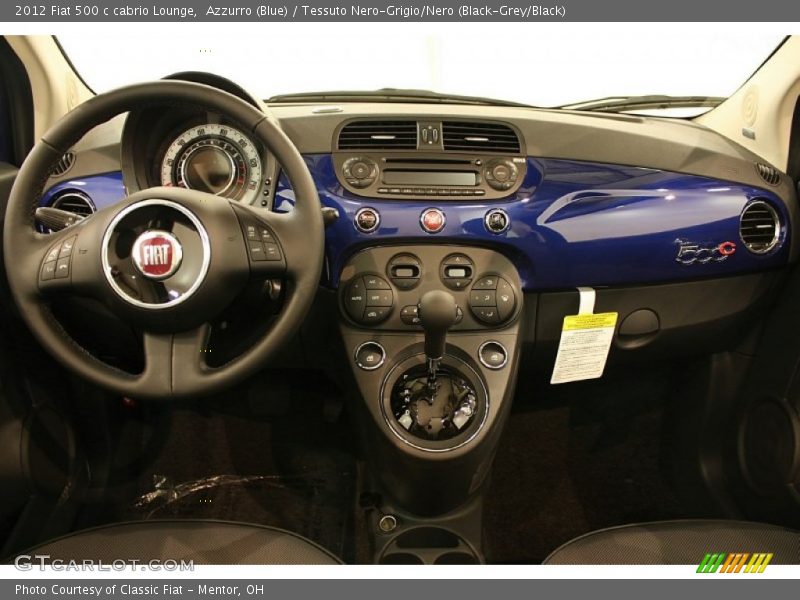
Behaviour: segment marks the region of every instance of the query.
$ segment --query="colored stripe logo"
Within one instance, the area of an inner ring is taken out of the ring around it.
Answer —
[[[773,553],[707,553],[695,572],[700,573],[747,573],[752,574],[759,573],[763,573],[766,568],[773,558]]]

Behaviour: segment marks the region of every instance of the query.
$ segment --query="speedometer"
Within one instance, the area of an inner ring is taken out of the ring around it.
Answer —
[[[241,201],[252,202],[257,194],[262,176],[262,161],[257,147],[239,130],[223,124],[204,124],[186,130],[172,142],[165,152],[161,167],[161,184],[167,186],[178,186],[201,191]]]

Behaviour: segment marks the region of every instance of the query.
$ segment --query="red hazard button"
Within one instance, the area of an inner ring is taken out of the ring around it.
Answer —
[[[421,226],[427,233],[438,233],[445,227],[445,215],[441,210],[432,208],[426,210],[421,214],[420,221]]]

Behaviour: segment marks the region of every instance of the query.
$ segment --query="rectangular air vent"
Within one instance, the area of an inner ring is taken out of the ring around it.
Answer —
[[[417,125],[415,121],[357,121],[346,124],[339,133],[338,146],[339,150],[402,149],[408,149],[413,150],[417,148]]]
[[[482,122],[444,121],[443,125],[443,142],[445,150],[454,151],[465,151],[498,152],[516,154],[520,152],[520,141],[515,131],[507,125],[498,123]]]

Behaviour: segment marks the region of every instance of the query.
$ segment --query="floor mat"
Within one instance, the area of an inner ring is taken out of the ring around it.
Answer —
[[[101,506],[88,507],[86,512],[93,523],[143,519],[203,518],[246,522],[280,527],[300,534],[318,543],[346,561],[354,558],[353,524],[356,501],[356,463],[345,416],[334,424],[324,418],[325,395],[332,388],[321,385],[317,377],[298,376],[291,386],[270,386],[272,397],[267,403],[247,391],[238,390],[195,406],[188,406],[166,411],[159,417],[167,423],[148,423],[160,432],[156,439],[144,440],[142,451],[153,455],[153,459],[143,468],[130,473],[131,481],[108,491]]]
[[[581,534],[604,527],[642,521],[685,517],[682,508],[665,477],[661,453],[662,408],[666,386],[659,386],[663,381],[652,375],[640,381],[622,380],[611,377],[605,383],[579,384],[557,388],[539,387],[541,399],[531,409],[514,411],[500,443],[484,513],[486,560],[496,563],[520,563],[539,562],[558,546]]]

